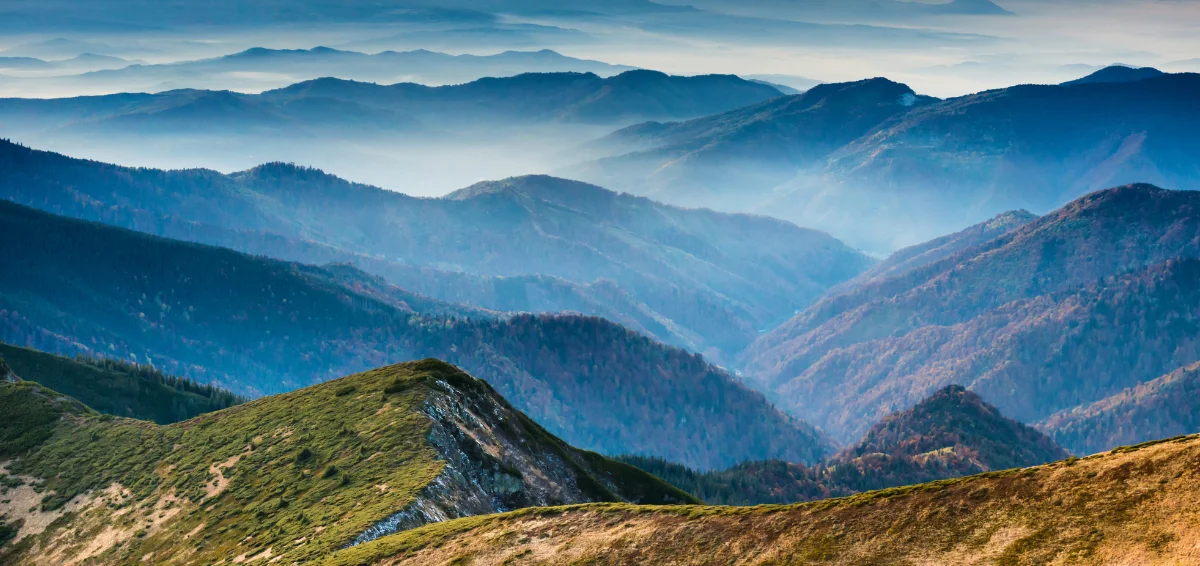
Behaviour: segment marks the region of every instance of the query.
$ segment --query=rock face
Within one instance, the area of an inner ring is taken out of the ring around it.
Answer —
[[[668,489],[645,491],[643,486],[623,485],[619,474],[627,471],[624,464],[573,449],[554,438],[526,416],[515,410],[484,382],[476,380],[465,387],[455,387],[440,379],[426,399],[422,411],[433,422],[427,439],[445,465],[440,475],[418,493],[415,501],[405,509],[372,526],[355,538],[353,545],[429,523],[470,516],[504,512],[522,508],[599,501],[626,501],[640,503],[680,503],[689,501],[689,496]]]
[[[6,515],[0,522],[18,531],[13,544],[0,548],[0,563],[53,564],[91,560],[102,563],[153,562],[210,565],[232,557],[279,557],[287,563],[301,562],[402,530],[438,521],[533,506],[594,502],[693,503],[697,500],[647,473],[568,446],[511,407],[487,384],[446,363],[433,359],[390,366],[282,395],[265,398],[168,426],[98,414],[80,403],[32,382],[0,383],[0,412],[16,418],[0,420],[0,464],[4,465],[4,485],[38,490],[42,495],[16,515]]]

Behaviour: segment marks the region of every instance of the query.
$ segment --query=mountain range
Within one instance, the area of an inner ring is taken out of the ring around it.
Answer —
[[[208,168],[229,172],[247,169],[271,161],[300,162],[335,171],[354,180],[412,194],[441,195],[479,181],[549,171],[563,151],[619,127],[643,121],[689,119],[783,96],[775,87],[730,75],[672,76],[652,71],[634,70],[603,78],[593,73],[530,73],[441,86],[429,86],[408,82],[387,85],[323,77],[253,94],[219,90],[176,89],[153,93],[130,93],[50,99],[28,98],[0,99],[0,120],[6,137],[76,155],[117,163],[175,169]],[[257,81],[264,75],[256,71],[244,76]]]
[[[1091,191],[1132,182],[1147,182],[1178,189],[1194,189],[1198,173],[1193,159],[1200,116],[1191,102],[1200,90],[1200,75],[1160,73],[1123,68],[1103,70],[1072,85],[1023,85],[944,100],[920,96],[906,86],[882,79],[822,85],[802,94],[777,99],[718,115],[677,123],[650,123],[628,127],[582,148],[592,160],[563,170],[567,175],[670,202],[686,202],[722,210],[759,211],[833,233],[862,248],[884,252],[925,241],[1008,210],[1023,209],[1042,214]]]
[[[846,496],[863,492],[1042,464],[1067,458],[1069,454],[1048,437],[1032,428],[1005,417],[975,394],[959,386],[948,386],[907,410],[889,415],[871,427],[861,440],[813,466],[781,461],[744,462],[725,470],[700,472],[657,458],[627,456],[620,459],[666,480],[710,504],[719,505],[786,504]]]
[[[1150,440],[1177,415],[1146,412],[1135,429],[1117,419],[1082,421],[1069,434],[1056,428],[1067,425],[1060,412],[1082,417],[1090,406],[1200,360],[1195,342],[1196,294],[1200,280],[1200,193],[1164,190],[1147,185],[1131,185],[1093,193],[1041,218],[1008,224],[1009,231],[933,261],[859,284],[847,284],[755,343],[745,354],[745,375],[786,409],[844,440],[862,433],[873,421],[951,383],[967,386],[1019,421],[1036,424],[1074,453],[1085,454],[1113,447],[1112,442]],[[968,230],[968,236],[986,231],[978,227]]]
[[[467,83],[486,77],[506,77],[529,73],[565,72],[590,73],[606,77],[630,71],[632,67],[564,56],[552,50],[528,51],[507,51],[493,55],[451,54],[422,50],[401,52],[387,51],[372,54],[322,47],[307,49],[273,49],[258,47],[214,58],[152,64],[109,57],[89,56],[63,61],[45,61],[33,58],[0,58],[0,71],[17,70],[40,73],[21,80],[10,81],[7,94],[21,93],[25,98],[70,93],[74,96],[193,89],[228,90],[242,92],[259,92],[325,77],[366,82],[389,84],[401,82],[418,83],[430,86]]]
[[[385,367],[166,426],[97,414],[77,401],[32,382],[0,383],[0,404],[8,418],[0,426],[0,458],[5,458],[5,495],[0,512],[8,532],[17,531],[0,555],[6,563],[50,563],[65,559],[108,563],[133,561],[211,563],[239,556],[255,560],[277,556],[304,562],[405,529],[441,520],[540,505],[608,501],[660,504],[696,502],[690,496],[632,467],[572,448],[511,407],[485,383],[441,361],[427,360]]]
[[[409,82],[385,85],[327,77],[301,82],[255,94],[186,89],[150,94],[124,94],[56,99],[0,99],[0,116],[12,132],[33,130],[82,129],[95,132],[171,132],[184,127],[238,131],[254,127],[271,128],[277,135],[286,126],[300,131],[325,124],[341,128],[369,126],[384,130],[409,128],[414,120],[434,131],[449,124],[469,123],[480,126],[492,123],[573,122],[588,124],[625,124],[642,120],[693,117],[727,110],[782,95],[776,88],[728,75],[677,77],[653,71],[631,70],[606,78],[590,73],[527,73],[509,77],[484,78],[460,85],[428,86]],[[288,56],[272,52],[261,54],[252,52],[235,56],[235,61]],[[345,52],[319,53],[329,57],[345,57]]]
[[[220,385],[240,394],[278,393],[394,362],[435,356],[459,365],[491,384],[519,409],[576,446],[611,454],[644,453],[706,469],[726,466],[748,459],[780,459],[812,463],[834,449],[831,442],[811,426],[787,417],[767,401],[697,355],[656,342],[603,319],[565,315],[521,315],[500,317],[410,293],[348,266],[313,267],[142,234],[100,224],[68,219],[3,201],[0,212],[7,235],[0,244],[0,341],[53,353],[102,356],[133,361],[202,383]]]
[[[827,235],[768,218],[677,208],[583,184],[546,177],[527,177],[478,184],[440,199],[417,198],[349,182],[315,170],[276,162],[231,175],[202,170],[164,171],[117,167],[1,143],[0,197],[59,214],[305,263],[351,263],[414,293],[491,310],[522,312],[577,312],[601,315],[660,340],[724,360],[840,282],[846,281],[871,265],[872,260]]]

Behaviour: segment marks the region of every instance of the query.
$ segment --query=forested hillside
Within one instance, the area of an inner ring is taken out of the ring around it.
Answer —
[[[1019,421],[1033,424],[1063,410],[1086,406],[1200,360],[1196,339],[1200,277],[1200,201],[1197,193],[1134,185],[1098,192],[985,243],[917,269],[830,296],[759,341],[749,350],[747,375],[774,394],[783,407],[844,439],[854,438],[874,420],[949,383],[967,386]],[[1089,448],[1071,441],[1065,447],[1082,454]]]
[[[958,386],[951,386],[937,392],[911,409],[890,415],[872,427],[860,441],[814,466],[778,461],[745,462],[724,470],[701,472],[658,458],[625,455],[622,460],[658,476],[713,505],[785,504],[845,496],[866,491],[916,484],[1020,467],[1027,467],[1067,458],[1069,454],[1041,432],[1005,417],[976,395]]]
[[[169,424],[245,402],[246,398],[220,388],[165,374],[155,368],[107,358],[76,357],[72,359],[0,343],[0,359],[16,378],[35,382],[84,402],[91,408],[102,413]]]
[[[1200,411],[1197,401],[1200,390],[1200,364],[1191,364],[1166,375],[1130,388],[1089,405],[1060,412],[1038,423],[1039,427],[1051,432],[1057,441],[1065,445],[1075,447],[1081,453],[1095,453],[1115,445],[1124,445],[1147,438],[1159,437],[1163,438],[1192,433],[1200,428]]]
[[[816,429],[783,415],[765,400],[695,354],[668,347],[603,319],[575,316],[456,317],[429,299],[410,295],[343,266],[331,270],[249,256],[229,250],[165,239],[98,224],[57,217],[9,203],[0,203],[0,217],[8,235],[0,244],[0,340],[55,353],[105,355],[149,363],[170,373],[252,394],[278,393],[388,363],[434,356],[449,360],[488,381],[518,408],[577,447],[609,453],[649,453],[703,468],[727,466],[748,459],[776,458],[813,463],[831,450],[831,444]]]
[[[229,247],[249,253],[314,264],[348,262],[417,294],[497,310],[537,312],[572,311],[605,317],[663,341],[724,361],[766,330],[817,299],[828,288],[859,274],[872,260],[827,235],[768,218],[680,209],[578,183],[547,177],[526,177],[475,186],[444,199],[424,199],[348,182],[313,169],[275,162],[230,176],[204,170],[168,171],[123,168],[0,143],[0,197],[39,209],[179,239]]]

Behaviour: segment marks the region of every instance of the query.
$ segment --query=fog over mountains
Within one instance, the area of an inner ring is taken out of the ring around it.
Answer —
[[[1163,564],[1195,563],[1200,531],[1200,169],[1200,4],[1170,0],[602,0],[585,4],[546,0],[7,0],[0,15],[0,564],[320,564],[324,565],[467,564]]]
[[[883,79],[819,86],[804,94],[781,98],[724,114],[678,123],[650,123],[627,128],[584,147],[605,156],[562,173],[663,200],[730,210],[761,212],[829,231],[865,249],[885,252],[927,240],[1014,208],[1043,213],[1091,191],[1139,180],[1182,189],[1195,189],[1200,172],[1189,155],[1197,149],[1200,108],[1191,102],[1200,91],[1200,75],[1113,71],[1092,74],[1088,80],[1059,86],[1020,86],[944,100],[920,96],[907,86]]]

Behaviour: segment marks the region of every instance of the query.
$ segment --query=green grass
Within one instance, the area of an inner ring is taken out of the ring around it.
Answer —
[[[168,424],[188,419],[204,413],[222,409],[243,400],[223,390],[210,391],[211,397],[196,392],[206,388],[193,385],[194,392],[175,387],[161,380],[148,379],[131,371],[119,371],[128,364],[108,363],[110,370],[71,359],[34,350],[0,343],[0,356],[19,378],[34,381],[46,387],[77,399],[98,412]]]
[[[288,562],[325,554],[343,545],[367,527],[406,506],[420,490],[438,475],[444,465],[425,441],[430,422],[419,409],[442,367],[425,362],[387,367],[283,395],[267,398],[168,426],[99,414],[33,383],[0,385],[0,411],[23,409],[19,421],[0,424],[0,456],[17,458],[10,466],[10,473],[44,478],[45,508],[56,508],[76,495],[120,483],[145,505],[170,492],[183,501],[183,513],[165,529],[134,542],[124,552],[133,557],[155,552],[174,554],[187,548],[180,545],[181,536],[204,523],[193,549],[201,563],[269,547]],[[226,472],[229,487],[213,498],[205,488],[215,479],[209,467],[240,456],[238,464]],[[401,392],[384,393],[398,382],[406,385]],[[351,384],[357,393],[337,395]]]

